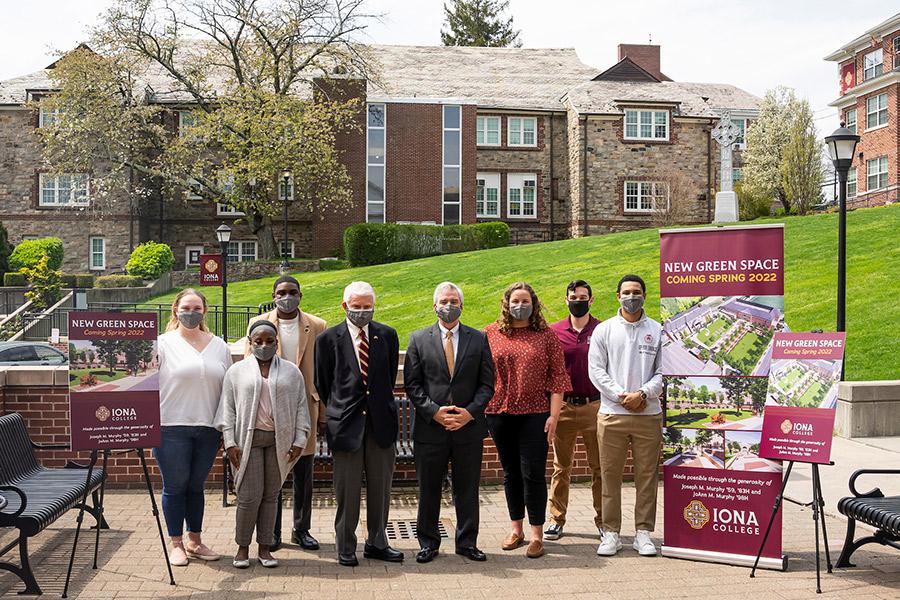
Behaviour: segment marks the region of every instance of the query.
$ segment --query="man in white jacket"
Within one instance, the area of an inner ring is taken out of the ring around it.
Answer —
[[[638,275],[626,275],[620,280],[616,294],[621,307],[616,316],[606,320],[596,327],[591,337],[588,359],[590,380],[602,394],[597,427],[601,460],[603,537],[597,553],[603,556],[613,556],[623,547],[619,537],[621,526],[621,487],[629,444],[631,448],[636,492],[634,549],[644,556],[656,555],[657,550],[650,538],[656,519],[659,456],[662,439],[663,417],[659,400],[662,390],[661,324],[647,317],[643,309],[647,287]]]

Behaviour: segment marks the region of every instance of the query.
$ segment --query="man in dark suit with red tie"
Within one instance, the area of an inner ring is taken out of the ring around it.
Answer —
[[[404,554],[389,547],[385,529],[388,518],[398,430],[398,417],[393,391],[398,369],[399,345],[397,332],[389,326],[372,321],[376,295],[371,285],[363,282],[354,282],[345,287],[342,304],[347,320],[327,330],[317,337],[315,351],[315,385],[325,406],[327,439],[333,455],[333,471],[337,508],[335,530],[339,564],[356,567],[357,528],[359,521],[362,479],[365,475],[367,507],[367,536],[363,552],[366,558],[395,562],[403,561]]]

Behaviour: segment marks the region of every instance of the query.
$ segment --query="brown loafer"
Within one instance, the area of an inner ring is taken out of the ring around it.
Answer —
[[[545,552],[543,542],[540,540],[532,540],[529,544],[526,551],[526,556],[529,558],[538,558],[544,555]]]
[[[503,540],[502,545],[502,549],[506,551],[514,550],[518,548],[524,544],[524,536],[521,536],[514,533],[510,533],[508,537]]]

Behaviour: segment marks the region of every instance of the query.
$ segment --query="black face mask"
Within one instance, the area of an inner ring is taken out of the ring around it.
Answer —
[[[571,315],[577,318],[582,317],[588,313],[590,309],[589,300],[571,300],[567,302],[568,308]]]

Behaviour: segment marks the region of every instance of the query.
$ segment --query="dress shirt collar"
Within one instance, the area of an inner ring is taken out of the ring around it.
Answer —
[[[347,318],[346,322],[349,332],[354,340],[358,340],[359,336],[360,329]],[[367,341],[370,339],[369,333],[369,324],[362,328],[365,332]]]
[[[442,321],[439,320],[438,323],[441,334],[442,339],[446,339],[447,333],[452,331],[453,335],[454,340],[458,335],[460,325],[459,321],[452,329],[447,329]]]

